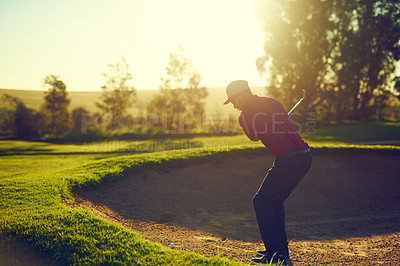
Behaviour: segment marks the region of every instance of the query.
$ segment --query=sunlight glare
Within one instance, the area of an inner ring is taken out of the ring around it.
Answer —
[[[108,70],[106,65],[116,63],[122,55],[129,64],[134,78],[132,84],[138,89],[157,89],[160,84],[160,79],[165,73],[169,55],[180,46],[184,46],[186,57],[192,59],[194,66],[202,77],[202,85],[210,87],[215,86],[224,86],[234,79],[248,79],[250,84],[261,86],[265,85],[256,68],[256,58],[263,55],[263,33],[253,14],[253,1],[245,0],[132,0],[104,1],[93,0],[81,1],[45,1],[38,3],[28,2],[22,7],[12,2],[3,7],[7,9],[0,18],[0,30],[3,34],[0,68],[0,86],[4,88],[33,89],[43,89],[42,82],[44,77],[51,74],[58,75],[65,81],[69,90],[100,90],[104,80],[101,74]],[[13,25],[11,30],[8,24]]]

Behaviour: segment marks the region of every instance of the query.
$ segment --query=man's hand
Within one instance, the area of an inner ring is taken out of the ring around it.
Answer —
[[[249,125],[246,120],[244,115],[243,112],[239,115],[238,120],[240,125],[247,136],[250,140],[254,141],[258,141],[259,139],[259,138],[256,132],[251,128],[251,124]]]

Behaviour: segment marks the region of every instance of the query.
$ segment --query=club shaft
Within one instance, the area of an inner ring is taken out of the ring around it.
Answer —
[[[292,108],[288,113],[289,116],[293,111],[293,109],[294,111],[296,107],[301,103],[304,98],[304,97],[300,99]]]

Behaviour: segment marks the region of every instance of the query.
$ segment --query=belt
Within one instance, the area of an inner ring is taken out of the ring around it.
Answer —
[[[302,154],[310,152],[310,148],[307,149],[303,150],[290,151],[285,153],[284,153],[278,156],[280,157],[277,158],[285,158],[293,156],[298,154]]]

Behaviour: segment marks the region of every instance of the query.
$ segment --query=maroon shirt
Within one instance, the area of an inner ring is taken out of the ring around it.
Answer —
[[[239,117],[239,123],[248,137],[253,141],[261,140],[261,141],[272,153],[276,157],[286,152],[300,150],[304,150],[309,148],[309,145],[301,138],[289,116],[287,114],[282,104],[274,98],[264,97],[254,95],[250,97],[247,107],[242,112]]]

